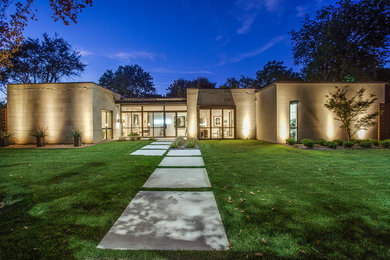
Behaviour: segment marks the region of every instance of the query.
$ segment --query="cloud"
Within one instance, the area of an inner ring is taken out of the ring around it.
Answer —
[[[158,73],[177,74],[213,74],[212,72],[205,70],[175,70],[164,68],[153,68],[149,70],[152,72]]]
[[[237,34],[242,34],[247,33],[250,29],[256,18],[260,10],[264,9],[269,12],[275,12],[280,10],[280,0],[238,0],[234,3],[242,10],[242,13],[238,19],[241,23],[241,27],[237,29]]]
[[[96,54],[94,53],[93,52],[82,49],[80,50],[78,50],[78,51],[80,55],[85,57],[88,56],[92,56]]]
[[[296,17],[304,17],[306,15],[308,8],[303,6],[297,6],[296,9],[297,12]]]
[[[249,31],[256,17],[255,13],[250,15],[246,15],[245,18],[241,19],[238,19],[241,21],[242,25],[238,30],[237,28],[237,33],[239,34],[243,34]]]
[[[148,59],[153,61],[156,57],[157,55],[153,53],[149,52],[141,51],[134,51],[130,52],[120,52],[108,55],[108,57],[114,59],[118,59],[122,61],[127,61],[137,59]]]
[[[259,55],[260,54],[266,51],[271,48],[278,43],[286,38],[285,36],[281,35],[279,36],[274,38],[264,45],[254,50],[249,52],[243,53],[237,56],[230,59],[224,59],[219,63],[215,65],[217,66],[221,66],[228,63],[236,63],[248,58]]]

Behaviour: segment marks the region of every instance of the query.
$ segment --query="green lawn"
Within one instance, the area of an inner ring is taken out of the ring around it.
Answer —
[[[0,211],[0,259],[38,259],[132,258],[136,259],[151,258],[204,259],[254,257],[261,255],[280,258],[384,258],[390,258],[390,150],[308,151],[255,141],[201,141],[200,146],[232,249],[226,252],[168,251],[119,251],[95,249],[97,245],[162,159],[158,157],[129,156],[128,154],[148,143],[146,141],[107,143],[81,149],[0,149],[0,200],[2,207]]]

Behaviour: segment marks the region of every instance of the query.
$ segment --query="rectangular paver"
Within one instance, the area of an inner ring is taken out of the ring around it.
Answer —
[[[143,187],[154,188],[193,188],[210,187],[210,183],[208,177],[207,172],[205,168],[157,168],[149,178]]]
[[[158,141],[151,143],[151,145],[169,145],[173,143],[173,141]]]
[[[199,149],[173,149],[172,151],[171,149],[167,155],[168,156],[201,156],[201,153]]]
[[[163,154],[167,151],[165,150],[148,150],[144,149],[146,150],[138,150],[130,154],[132,155],[136,155],[151,156],[160,156],[165,155]]]
[[[159,166],[166,167],[197,167],[204,166],[204,162],[202,157],[165,157],[159,165]]]
[[[164,150],[169,149],[170,146],[168,145],[147,145],[141,148],[142,149],[166,149]]]
[[[136,250],[143,249],[166,250],[224,250],[228,249],[228,242],[214,196],[212,192],[189,192],[167,191],[140,191],[134,198],[100,243],[97,248],[108,249],[131,249]]]

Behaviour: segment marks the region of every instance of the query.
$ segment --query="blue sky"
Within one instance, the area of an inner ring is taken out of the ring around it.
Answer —
[[[85,72],[80,76],[65,81],[92,81],[97,83],[101,75],[108,69],[116,70],[119,65],[138,64],[151,73],[158,93],[163,94],[170,83],[179,78],[193,79],[199,76],[204,76],[221,86],[228,77],[238,77],[242,75],[254,77],[256,71],[263,67],[266,62],[274,59],[283,61],[295,70],[300,70],[292,64],[291,43],[288,31],[299,27],[306,13],[312,16],[322,6],[334,3],[336,1],[306,0],[297,1],[285,0],[237,0],[233,1],[223,0],[204,1],[200,0],[130,1],[111,1],[95,0],[92,8],[87,8],[79,15],[78,23],[68,26],[53,21],[47,0],[40,0],[35,3],[38,21],[29,23],[24,36],[36,38],[46,32],[52,35],[56,32],[82,54],[82,61],[88,65]]]

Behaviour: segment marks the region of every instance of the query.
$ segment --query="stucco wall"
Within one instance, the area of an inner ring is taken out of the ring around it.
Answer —
[[[187,108],[188,132],[188,137],[191,138],[197,138],[198,130],[198,116],[197,105],[198,95],[199,89],[187,89]]]
[[[120,119],[120,105],[115,104],[115,100],[119,99],[120,97],[119,95],[109,90],[97,85],[93,86],[93,142],[96,143],[102,141],[101,114],[101,110],[106,110],[113,111],[113,139],[119,139],[121,136],[121,124],[117,123]]]
[[[73,138],[70,133],[74,129],[83,129],[84,133],[83,142],[89,143],[93,143],[92,118],[92,83],[62,83],[58,84],[21,84],[8,86],[8,122],[9,130],[14,133],[14,141],[18,144],[35,143],[35,138],[31,136],[31,131],[36,127],[48,129],[47,143],[73,143]]]
[[[256,93],[256,138],[260,140],[264,140],[270,142],[277,142],[276,133],[277,112],[276,109],[276,86],[272,85]]]
[[[236,106],[236,139],[256,139],[256,112],[255,93],[255,89],[230,89]]]
[[[329,91],[334,91],[335,86],[343,87],[349,85],[349,92],[354,93],[364,86],[367,95],[374,93],[378,99],[377,103],[371,106],[369,112],[373,112],[378,110],[378,103],[384,103],[384,83],[294,83],[276,83],[277,89],[277,143],[284,143],[289,134],[289,103],[294,100],[299,101],[298,106],[298,140],[306,138],[317,139],[322,138],[330,140],[341,138],[346,139],[346,135],[338,122],[334,119],[334,115],[324,105],[327,99],[325,95],[329,94]],[[359,139],[368,138],[377,138],[377,126],[361,132],[354,137]]]

